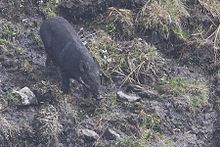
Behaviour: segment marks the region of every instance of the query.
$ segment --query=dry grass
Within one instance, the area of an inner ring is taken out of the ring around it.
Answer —
[[[120,84],[122,87],[125,83],[129,83],[144,84],[144,80],[147,75],[148,78],[148,74],[155,75],[157,70],[156,67],[157,62],[159,62],[160,58],[155,47],[148,45],[144,40],[140,39],[135,39],[131,41],[120,42],[119,41],[117,45],[109,36],[102,36],[99,38],[94,39],[87,45],[96,57],[105,73],[108,77],[113,79],[116,78],[121,81]]]
[[[199,0],[199,2],[203,9],[207,11],[210,17],[210,21],[212,21],[212,18],[216,20],[217,20],[217,24],[213,21],[212,25],[208,28],[212,29],[210,28],[215,28],[214,30],[209,37],[205,38],[210,40],[212,41],[214,45],[215,63],[217,63],[218,59],[219,49],[220,43],[219,45],[220,39],[220,9],[220,2],[215,0]]]
[[[219,21],[220,19],[220,2],[216,0],[199,0],[199,2],[204,9],[208,11],[211,15],[213,17],[218,19]]]
[[[133,13],[131,10],[125,9],[120,9],[113,7],[111,7],[107,9],[107,12],[103,15],[99,15],[94,22],[97,25],[106,31],[107,33],[116,38],[125,39],[129,39],[133,37],[135,28],[134,26],[133,17]]]
[[[59,138],[58,140],[59,133],[60,133],[62,129],[62,125],[59,122],[58,117],[59,115],[55,107],[51,105],[48,105],[39,110],[38,120],[40,125],[39,132],[41,136],[40,137],[47,142],[46,143],[46,144],[51,145],[58,145],[59,143]]]
[[[17,135],[19,134],[19,130],[18,126],[15,125],[10,122],[2,116],[0,116],[0,141],[6,140],[5,141],[11,142],[11,138],[12,139]]]

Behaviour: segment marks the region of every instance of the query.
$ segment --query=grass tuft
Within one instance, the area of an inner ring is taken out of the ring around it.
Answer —
[[[157,0],[159,1],[155,1],[147,2],[138,13],[135,20],[135,24],[146,31],[147,30],[151,30],[156,31],[156,32],[161,34],[164,38],[168,38],[170,34],[171,31],[175,33],[177,35],[182,38],[185,38],[187,35],[184,31],[182,27],[181,19],[189,16],[189,14],[186,9],[181,0]]]

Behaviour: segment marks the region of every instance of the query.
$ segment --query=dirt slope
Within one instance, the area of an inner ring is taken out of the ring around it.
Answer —
[[[135,0],[128,1],[120,0],[102,1],[94,0],[80,1],[76,0],[64,1],[55,0],[49,1],[16,0],[1,0],[0,5],[0,61],[0,147],[45,146],[55,147],[62,146],[66,147],[99,146],[128,146],[132,147],[153,146],[182,146],[186,147],[197,146],[205,147],[218,146],[220,134],[219,129],[219,76],[218,72],[219,66],[219,21],[220,3],[216,0],[170,0],[166,1],[160,0],[155,1]],[[38,32],[40,25],[45,18],[56,15],[60,15],[68,19],[81,36],[83,41],[101,65],[102,75],[102,94],[104,99],[98,102],[90,98],[83,97],[82,88],[79,83],[73,80],[70,94],[63,94],[61,90],[59,73],[54,66],[47,70],[45,66],[46,55]],[[25,86],[29,87],[41,103],[33,106],[22,106],[19,96],[14,94],[14,90],[19,90]],[[129,101],[117,97],[118,90],[132,96],[138,96],[139,100]]]

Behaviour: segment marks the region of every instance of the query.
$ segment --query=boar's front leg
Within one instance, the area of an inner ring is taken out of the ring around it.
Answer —
[[[63,72],[61,70],[62,82],[62,89],[63,93],[69,93],[70,89],[70,80],[68,76]]]
[[[52,64],[52,59],[48,56],[50,55],[47,55],[45,64],[48,69]]]
[[[51,57],[50,59],[49,55],[47,55],[45,64],[46,68],[45,72],[47,76],[51,76],[53,72],[54,69],[52,65],[53,65],[52,62]]]

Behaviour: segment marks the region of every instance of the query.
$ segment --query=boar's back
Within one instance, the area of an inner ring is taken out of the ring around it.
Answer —
[[[46,52],[52,59],[56,64],[60,64],[59,63],[60,56],[62,56],[62,52],[68,53],[72,51],[70,49],[74,50],[75,54],[76,55],[74,59],[77,60],[80,56],[80,54],[84,54],[83,55],[88,57],[90,56],[87,49],[85,47],[78,36],[74,29],[69,22],[65,19],[61,17],[53,17],[55,18],[50,18],[44,21],[40,29],[40,35],[44,44]]]

